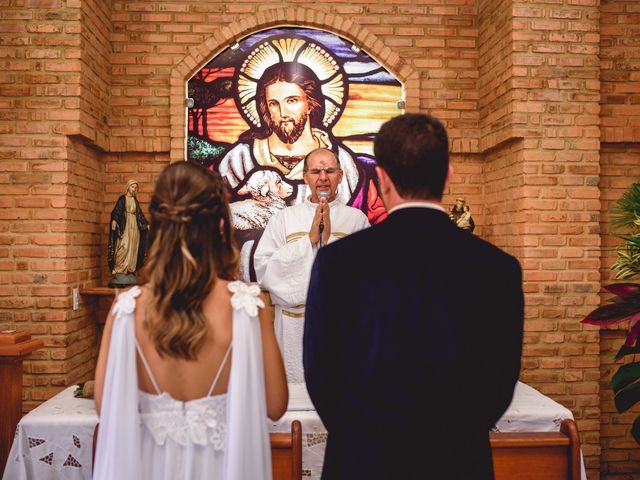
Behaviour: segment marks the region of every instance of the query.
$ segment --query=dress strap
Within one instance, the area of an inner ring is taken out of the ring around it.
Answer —
[[[157,395],[159,395],[162,393],[160,390],[156,380],[154,376],[139,344],[137,339],[135,340],[136,349],[141,359],[147,374],[152,383]]]
[[[220,365],[212,384],[207,394],[207,396],[211,396],[212,393],[215,387],[216,386],[221,373],[227,361],[227,359],[231,350],[232,346],[232,342],[231,342]]]

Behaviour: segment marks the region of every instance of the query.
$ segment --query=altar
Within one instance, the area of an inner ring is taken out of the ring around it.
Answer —
[[[98,420],[93,400],[73,397],[74,385],[64,390],[23,417],[18,426],[2,480],[24,480],[91,479],[93,434]],[[573,418],[571,411],[526,384],[518,382],[512,403],[495,427],[496,432],[551,432],[558,431],[562,419]],[[291,421],[296,419],[302,422],[303,443],[302,464],[304,479],[315,480],[320,478],[327,437],[326,431],[316,412],[308,408],[304,393],[292,391],[289,409],[280,421],[269,424],[271,432],[289,432]],[[586,480],[584,466],[582,462],[581,479]]]

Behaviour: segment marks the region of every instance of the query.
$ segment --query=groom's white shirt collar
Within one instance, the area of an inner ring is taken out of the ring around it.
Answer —
[[[443,207],[439,204],[434,202],[424,201],[410,201],[412,202],[407,202],[399,204],[388,210],[388,215],[398,210],[406,208],[428,208],[441,211],[446,214],[446,212]]]

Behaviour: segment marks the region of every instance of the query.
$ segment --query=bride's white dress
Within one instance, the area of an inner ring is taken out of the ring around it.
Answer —
[[[135,340],[134,314],[139,287],[135,287],[120,295],[113,309],[114,322],[108,357],[93,478],[101,480],[114,479],[122,480],[155,479],[270,480],[272,474],[266,408],[263,363],[258,307],[264,306],[259,296],[259,287],[241,282],[230,282],[229,287],[232,293],[233,319],[232,345],[218,371],[207,396],[185,402],[179,401],[160,391],[154,376]],[[155,395],[139,391],[136,364],[136,350],[139,354],[157,393]],[[227,394],[211,396],[219,375],[229,356],[233,358]]]

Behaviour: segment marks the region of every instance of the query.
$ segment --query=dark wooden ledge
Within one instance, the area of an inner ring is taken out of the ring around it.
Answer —
[[[110,297],[115,296],[121,289],[112,288],[106,287],[89,287],[87,288],[80,289],[80,295],[87,296]]]

